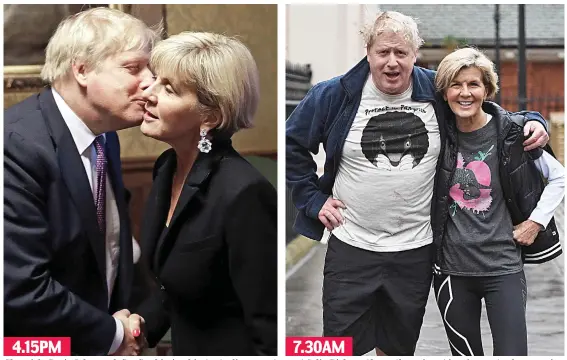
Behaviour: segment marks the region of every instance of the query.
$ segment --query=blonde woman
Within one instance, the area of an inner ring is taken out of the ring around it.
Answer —
[[[250,127],[259,102],[259,74],[253,58],[248,49],[238,40],[217,34],[184,32],[160,42],[152,52],[150,63],[155,75],[155,81],[144,93],[147,103],[141,130],[145,135],[167,143],[172,147],[158,158],[154,170],[154,182],[148,201],[142,229],[142,252],[158,286],[154,294],[141,305],[139,312],[145,319],[150,347],[159,341],[171,326],[173,355],[276,355],[277,267],[276,191],[268,181],[233,149],[230,138],[239,130]]]
[[[434,280],[435,293],[453,355],[478,356],[483,355],[480,328],[481,299],[484,299],[493,339],[494,356],[527,356],[526,304],[527,288],[522,263],[537,263],[551,260],[562,253],[553,214],[564,196],[564,168],[549,152],[549,147],[523,152],[524,135],[520,124],[523,120],[521,116],[511,114],[490,101],[498,90],[497,79],[493,64],[485,55],[472,47],[455,51],[443,59],[436,74],[436,85],[447,112],[445,155],[440,160],[436,189],[437,217],[444,230],[439,234],[439,245]],[[542,176],[548,180],[547,187],[542,180]]]

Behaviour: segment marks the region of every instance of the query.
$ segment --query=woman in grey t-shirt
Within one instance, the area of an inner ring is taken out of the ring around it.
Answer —
[[[435,293],[453,355],[478,356],[483,354],[480,327],[481,300],[484,298],[494,343],[494,355],[520,356],[527,355],[527,338],[525,308],[527,290],[523,267],[528,247],[543,246],[537,253],[541,262],[559,256],[561,249],[552,213],[562,200],[564,191],[564,168],[552,155],[541,149],[524,153],[522,144],[524,140],[523,129],[514,123],[512,115],[493,103],[485,101],[494,96],[498,89],[493,63],[477,49],[465,48],[451,53],[439,64],[435,84],[447,105],[447,132],[446,155],[440,165],[443,172],[439,174],[436,199],[448,199],[436,215],[447,225],[441,235],[434,281]],[[548,186],[543,185],[542,176],[548,179]]]

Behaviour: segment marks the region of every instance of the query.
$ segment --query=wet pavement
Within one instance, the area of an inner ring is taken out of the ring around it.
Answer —
[[[564,255],[545,264],[525,266],[528,289],[527,313],[528,331],[528,353],[532,356],[555,356],[564,354]],[[322,319],[321,296],[323,268],[326,246],[318,243],[306,256],[301,265],[291,269],[288,273],[286,285],[286,336],[322,336]],[[451,354],[433,292],[430,293],[422,328],[415,355],[422,356],[446,356]],[[485,355],[492,355],[492,341],[483,303],[481,326]],[[563,245],[564,245],[564,204],[562,203],[556,213],[556,219]]]

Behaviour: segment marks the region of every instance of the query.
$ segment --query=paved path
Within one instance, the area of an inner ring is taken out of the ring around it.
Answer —
[[[555,356],[564,354],[564,255],[559,258],[545,264],[528,266],[525,269],[528,287],[527,316],[528,322],[528,340],[529,356]],[[320,336],[322,332],[322,315],[321,302],[322,272],[326,246],[318,244],[307,255],[304,264],[288,277],[286,284],[286,331],[288,336]],[[434,296],[431,291],[419,341],[417,345],[416,356],[450,356],[450,351]],[[492,342],[483,304],[483,313],[481,325],[485,355],[492,355]],[[564,240],[564,205],[562,204],[556,214],[561,239]]]

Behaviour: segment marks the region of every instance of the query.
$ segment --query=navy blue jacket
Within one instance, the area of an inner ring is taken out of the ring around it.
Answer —
[[[286,175],[287,185],[291,189],[293,201],[299,212],[294,224],[294,230],[308,238],[320,240],[325,226],[318,220],[318,213],[327,199],[331,194],[345,141],[359,106],[363,88],[370,72],[369,65],[365,57],[345,74],[317,84],[312,88],[286,121]],[[412,72],[413,91],[411,96],[413,101],[433,103],[439,126],[441,140],[440,159],[443,155],[446,133],[444,109],[435,99],[436,93],[434,84],[435,72],[415,65]],[[316,173],[317,166],[310,153],[317,154],[322,142],[326,155],[323,175],[319,178]],[[530,112],[526,115],[531,119],[539,121],[545,125],[545,121],[539,113]]]
[[[120,219],[120,251],[118,272],[109,308],[106,275],[104,235],[99,231],[92,192],[81,158],[70,132],[56,105],[51,89],[49,88],[5,110],[4,118],[4,336],[71,336],[71,352],[80,355],[106,355],[114,339],[116,324],[110,314],[128,307],[133,275],[132,242],[128,213],[121,171],[119,141],[116,132],[106,133],[106,150],[109,174],[116,200]]]

